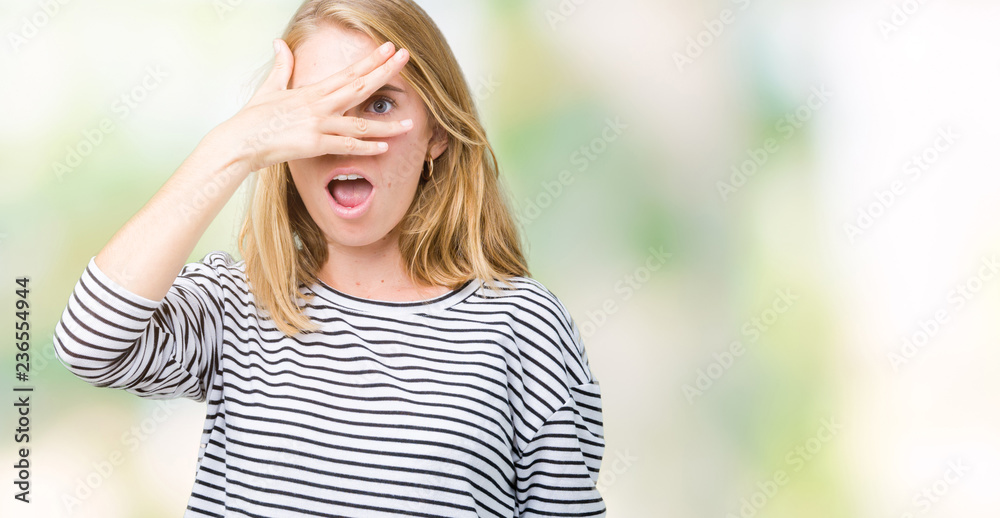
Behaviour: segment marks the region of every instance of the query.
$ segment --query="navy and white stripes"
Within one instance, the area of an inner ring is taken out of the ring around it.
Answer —
[[[186,516],[490,516],[604,516],[606,507],[596,487],[604,446],[600,389],[592,374],[578,328],[560,300],[535,279],[514,277],[515,291],[491,291],[476,279],[440,297],[420,302],[379,301],[349,296],[321,282],[301,289],[317,295],[303,310],[321,328],[286,338],[255,305],[246,282],[244,263],[223,252],[212,252],[200,262],[186,264],[161,302],[137,296],[108,278],[91,257],[55,329],[54,344],[59,359],[70,371],[93,385],[123,389],[146,398],[188,397],[208,404],[201,452]]]

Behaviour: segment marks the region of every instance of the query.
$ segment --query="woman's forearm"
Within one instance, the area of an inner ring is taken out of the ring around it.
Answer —
[[[133,293],[155,301],[161,300],[168,291],[204,232],[251,171],[247,159],[246,144],[230,137],[224,124],[206,135],[192,152],[154,195],[110,240],[96,256],[95,261],[100,269],[110,278]]]

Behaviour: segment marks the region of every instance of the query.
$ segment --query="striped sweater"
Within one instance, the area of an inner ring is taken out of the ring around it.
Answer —
[[[442,296],[419,302],[381,301],[350,296],[321,282],[301,287],[300,294],[315,293],[313,300],[299,299],[305,314],[320,326],[317,331],[286,337],[255,304],[245,276],[245,264],[218,250],[184,266],[163,300],[155,301],[136,295],[109,278],[91,257],[54,330],[55,353],[66,369],[94,386],[120,388],[146,398],[186,398],[208,402],[202,442],[186,517],[360,516],[483,517],[550,516],[605,516],[605,506],[596,484],[604,450],[601,396],[576,324],[563,304],[536,279],[514,277],[515,290],[492,291],[476,278]]]

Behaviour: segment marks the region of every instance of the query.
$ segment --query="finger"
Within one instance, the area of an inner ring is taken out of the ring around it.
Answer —
[[[294,59],[293,55],[285,42],[280,38],[274,40],[275,52],[275,62],[268,76],[260,89],[269,92],[282,90],[286,90],[292,74]]]
[[[339,135],[323,135],[320,139],[319,147],[322,153],[326,154],[345,155],[375,155],[383,153],[388,150],[388,146],[385,142],[366,141],[347,136]]]
[[[393,55],[394,46],[392,42],[386,42],[367,56],[357,61],[344,69],[333,74],[315,84],[312,88],[318,97],[323,97],[364,76],[384,63]]]
[[[357,78],[328,96],[325,101],[329,104],[331,111],[338,114],[343,114],[347,108],[354,106],[367,99],[377,90],[387,83],[390,79],[401,71],[408,60],[409,54],[405,49],[399,49],[393,57],[367,74]]]
[[[381,138],[397,136],[411,130],[413,126],[412,118],[399,121],[378,121],[357,117],[346,117],[334,116],[326,119],[319,125],[319,131],[326,134],[340,135],[358,138]]]

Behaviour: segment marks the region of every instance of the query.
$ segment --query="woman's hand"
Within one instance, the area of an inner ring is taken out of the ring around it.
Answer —
[[[356,117],[344,117],[345,112],[365,100],[403,69],[409,56],[404,48],[393,53],[394,47],[390,41],[346,68],[314,84],[288,90],[294,64],[293,54],[282,39],[275,39],[276,61],[266,80],[242,110],[214,130],[223,134],[223,140],[238,145],[239,159],[246,172],[256,171],[277,163],[329,154],[376,155],[388,150],[387,143],[361,140],[365,138],[392,137],[412,129],[412,121],[377,121]]]

